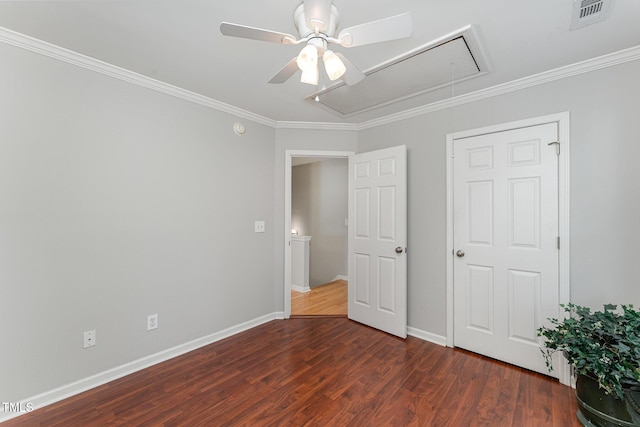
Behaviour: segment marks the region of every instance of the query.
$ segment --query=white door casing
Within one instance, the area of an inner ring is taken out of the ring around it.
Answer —
[[[454,345],[542,373],[548,374],[539,350],[540,340],[536,332],[548,317],[558,317],[559,289],[559,275],[558,158],[556,144],[559,140],[557,122],[453,140],[453,252],[453,287]]]
[[[405,338],[407,334],[407,294],[406,271],[407,267],[406,250],[407,235],[406,224],[406,205],[407,201],[406,178],[406,146],[399,146],[365,153],[357,154],[349,166],[350,179],[349,244],[348,318],[395,335]]]
[[[284,281],[283,286],[284,290],[283,294],[284,298],[284,310],[282,314],[282,318],[289,319],[291,315],[291,213],[292,159],[298,157],[303,157],[308,158],[315,157],[320,159],[325,158],[343,158],[348,160],[350,165],[353,161],[354,152],[347,151],[300,150],[285,150],[284,167],[285,167],[284,174],[284,242],[284,268],[283,275]],[[348,202],[350,210],[351,202],[351,193],[349,193],[349,200]]]

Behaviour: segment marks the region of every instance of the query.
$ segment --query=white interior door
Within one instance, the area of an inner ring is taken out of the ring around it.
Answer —
[[[354,320],[395,335],[405,338],[407,333],[406,246],[406,146],[400,146],[356,155],[349,168],[351,197],[349,237],[348,317]]]
[[[536,331],[548,317],[557,317],[559,296],[558,255],[558,156],[554,142],[558,141],[558,130],[556,122],[456,140],[453,145],[453,193],[454,293],[454,345],[538,372],[548,374],[539,350],[540,342]]]

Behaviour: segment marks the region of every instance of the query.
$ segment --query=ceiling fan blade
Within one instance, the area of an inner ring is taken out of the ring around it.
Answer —
[[[289,44],[297,39],[293,35],[247,26],[225,22],[222,22],[220,26],[220,30],[223,35],[228,36],[243,38],[275,43]]]
[[[336,54],[342,61],[347,69],[345,73],[341,78],[348,86],[353,86],[361,81],[365,78],[365,74],[360,70],[342,54],[336,51]]]
[[[343,29],[339,34],[338,38],[344,47],[352,47],[398,39],[410,37],[413,30],[413,22],[411,13],[407,13],[374,21]]]
[[[318,27],[318,32],[326,32],[329,25],[331,13],[331,8],[332,0],[304,0],[304,13],[307,27],[314,30]]]
[[[281,84],[285,82],[295,74],[299,69],[296,61],[298,57],[294,57],[291,61],[284,66],[278,73],[271,78],[268,83],[275,84]]]

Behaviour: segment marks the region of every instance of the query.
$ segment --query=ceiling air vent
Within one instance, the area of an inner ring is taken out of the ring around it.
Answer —
[[[609,7],[612,0],[574,0],[572,19],[570,30],[575,30],[603,20],[606,18]]]

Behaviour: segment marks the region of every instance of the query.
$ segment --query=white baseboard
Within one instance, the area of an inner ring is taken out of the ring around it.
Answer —
[[[40,394],[27,399],[21,400],[22,408],[27,407],[29,411],[38,409],[99,386],[141,370],[226,338],[273,320],[284,318],[284,312],[275,312],[231,327],[226,329],[206,336],[142,358],[83,379]],[[4,405],[0,405],[0,423],[27,413],[25,412],[5,412]]]
[[[311,291],[311,288],[308,286],[300,286],[291,284],[291,290],[303,293],[306,293]]]
[[[348,276],[342,275],[336,275],[331,281],[341,280],[348,281]]]
[[[412,327],[407,327],[407,334],[414,337],[442,346],[446,346],[446,337],[438,335]]]

